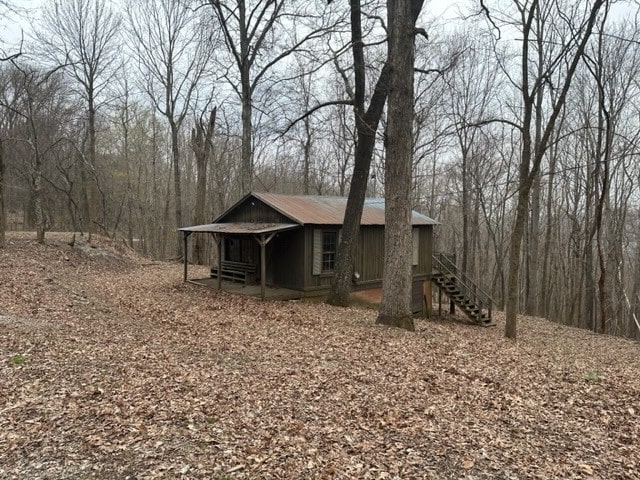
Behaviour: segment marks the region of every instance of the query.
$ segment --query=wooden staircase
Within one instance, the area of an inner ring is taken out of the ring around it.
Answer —
[[[473,323],[484,326],[494,326],[495,324],[492,319],[492,309],[493,301],[490,296],[483,291],[470,279],[462,272],[457,269],[455,262],[455,256],[440,253],[433,256],[433,271],[431,277],[431,281],[439,288],[440,292],[445,294],[450,300],[452,307],[451,311],[453,312],[453,304],[459,307]]]

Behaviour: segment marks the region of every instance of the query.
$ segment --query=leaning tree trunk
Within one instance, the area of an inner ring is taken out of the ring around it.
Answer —
[[[355,152],[354,166],[342,229],[342,234],[337,254],[335,274],[327,302],[334,305],[345,306],[349,305],[349,295],[351,290],[355,256],[358,246],[357,242],[373,152],[375,145],[376,133],[385,105],[389,89],[390,69],[389,61],[384,65],[377,82],[368,109],[364,111],[365,66],[361,27],[361,19],[360,0],[351,0],[351,15],[352,47],[354,59],[355,91],[354,108],[357,137]],[[424,0],[411,0],[411,17],[414,25],[420,12]]]
[[[386,141],[385,178],[385,247],[382,300],[378,314],[377,323],[398,327],[413,331],[414,325],[411,313],[412,270],[411,199],[412,150],[412,134],[414,103],[414,29],[415,21],[412,15],[412,5],[410,0],[387,0],[389,32],[388,61],[391,67],[391,77],[388,110],[388,121]]]
[[[349,301],[357,242],[364,201],[366,196],[367,184],[377,128],[388,92],[388,67],[383,68],[368,110],[365,114],[364,102],[366,77],[361,24],[361,9],[360,0],[350,0],[352,48],[355,81],[354,100],[354,112],[357,135],[355,150],[354,169],[351,180],[350,188],[344,215],[342,232],[337,254],[334,278],[332,284],[332,290],[326,302],[334,305],[347,306]],[[369,116],[369,121],[365,120],[365,116]]]

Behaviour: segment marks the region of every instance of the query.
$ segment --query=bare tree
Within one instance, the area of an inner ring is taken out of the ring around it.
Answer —
[[[14,150],[25,150],[24,161],[21,170],[29,182],[33,216],[36,228],[38,243],[44,243],[46,230],[48,226],[45,209],[45,203],[43,191],[45,162],[64,137],[62,115],[66,110],[66,96],[59,72],[44,72],[29,66],[21,66],[15,63],[9,79],[10,85],[5,89],[5,93],[0,100],[0,105],[20,119],[13,131],[12,139],[15,146]]]
[[[333,22],[330,8],[316,12],[312,10],[313,3],[294,3],[283,0],[209,0],[222,31],[239,79],[239,86],[236,79],[226,75],[241,102],[242,122],[241,189],[243,194],[252,190],[254,160],[252,147],[253,123],[253,101],[256,90],[274,68],[307,43],[319,38],[329,31]],[[297,31],[304,33],[297,37]]]
[[[6,221],[5,192],[4,186],[5,178],[4,142],[1,129],[0,131],[0,248],[4,248],[5,244],[5,234],[7,222]],[[2,124],[0,122],[0,129],[2,128]]]
[[[175,202],[175,224],[177,228],[183,226],[183,206],[181,176],[180,130],[189,110],[197,86],[204,74],[211,52],[208,37],[197,13],[193,11],[189,2],[185,0],[137,0],[128,5],[128,17],[136,53],[144,80],[144,86],[156,110],[166,118],[170,128]],[[176,235],[176,253],[179,258],[182,254],[182,240]]]
[[[522,143],[517,200],[514,225],[510,241],[505,335],[515,340],[516,336],[521,249],[531,189],[539,173],[542,160],[546,152],[559,115],[562,110],[577,67],[581,60],[602,6],[606,0],[595,0],[585,11],[581,19],[565,16],[570,13],[577,18],[577,12],[571,12],[562,9],[563,4],[558,4],[559,11],[557,17],[565,20],[568,38],[564,39],[558,51],[552,57],[547,65],[535,75],[531,70],[532,55],[537,53],[532,48],[532,42],[540,32],[536,21],[541,18],[541,6],[538,0],[522,3],[516,0],[515,5],[517,9],[523,34],[521,56],[521,77],[519,87],[521,93],[522,115],[522,122],[519,127],[522,137]],[[532,137],[533,125],[536,120],[535,111],[537,92],[544,87],[554,73],[558,75],[558,69],[563,65],[567,66],[558,79],[558,94],[549,108],[549,113],[542,127],[539,141]],[[573,21],[579,21],[579,25],[573,25]]]
[[[384,65],[376,83],[368,108],[365,107],[366,70],[362,32],[362,13],[360,0],[351,0],[351,44],[353,56],[354,85],[352,98],[357,135],[354,164],[343,224],[342,233],[337,253],[335,274],[328,303],[344,306],[348,305],[352,281],[354,260],[357,248],[357,241],[364,202],[366,194],[377,131],[389,90],[390,75],[391,67],[388,59]],[[411,21],[414,26],[422,7],[423,0],[412,0]]]
[[[97,139],[96,122],[96,115],[101,105],[101,97],[108,85],[113,73],[113,64],[117,60],[116,51],[120,19],[106,0],[52,0],[44,7],[42,13],[43,23],[34,28],[35,34],[44,57],[54,66],[66,66],[77,84],[79,93],[86,104],[87,122],[88,165],[81,164],[81,171],[84,188],[83,205],[86,224],[90,236],[96,229],[98,185],[99,179],[96,175],[96,143]],[[91,173],[93,178],[90,182],[87,176],[87,168]]]
[[[196,199],[193,218],[193,224],[198,225],[205,223],[205,213],[207,194],[207,169],[213,146],[213,136],[216,124],[217,107],[213,107],[210,113],[208,121],[205,122],[203,116],[196,119],[191,135],[191,148],[193,149],[196,161],[197,172],[196,189]],[[202,235],[197,235],[195,241],[193,254],[196,262],[201,263],[204,261],[203,253],[204,249],[204,239]]]
[[[384,324],[411,330],[415,330],[411,314],[412,272],[411,250],[412,246],[411,224],[412,208],[411,200],[413,139],[412,134],[414,107],[414,51],[415,21],[422,5],[418,7],[410,0],[387,0],[388,22],[388,56],[387,65],[390,69],[390,83],[388,113],[388,122],[385,141],[386,150],[385,165],[385,248],[383,278],[382,299],[376,323]]]

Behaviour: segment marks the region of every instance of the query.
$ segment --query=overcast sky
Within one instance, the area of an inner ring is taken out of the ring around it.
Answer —
[[[37,9],[41,4],[51,0],[8,0],[13,4],[18,6],[19,12],[17,13],[5,12],[0,6],[0,39],[6,51],[19,45],[23,31],[26,39],[30,29],[30,21],[38,19],[38,14]],[[468,5],[468,2],[455,0],[454,1],[440,0],[426,0],[425,9],[429,11],[430,16],[436,15],[452,19],[459,17],[459,5]]]

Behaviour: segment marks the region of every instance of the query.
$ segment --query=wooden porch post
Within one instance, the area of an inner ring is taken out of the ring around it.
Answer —
[[[216,246],[217,262],[216,260],[217,268],[217,278],[216,283],[219,290],[221,289],[221,272],[220,268],[221,266],[220,262],[221,256],[221,234],[213,232],[211,234]]]
[[[261,300],[265,301],[266,289],[266,243],[264,240],[264,235],[261,235],[259,243],[260,243],[261,253],[260,251],[261,283]]]
[[[260,249],[261,285],[261,300],[265,301],[266,293],[266,246],[274,237],[276,233],[275,232],[266,237],[266,234],[261,234],[259,238],[258,237],[254,237],[260,245],[261,251]]]
[[[183,232],[183,239],[184,249],[183,247],[184,254],[183,259],[184,257],[183,283],[187,281],[188,271],[188,238],[192,232],[184,231]]]
[[[425,314],[429,319],[432,315],[432,298],[431,281],[432,280],[428,279],[423,282],[423,293],[425,305]]]
[[[214,235],[216,241],[217,253],[217,286],[218,290],[222,290],[222,244],[224,240],[224,234]]]

